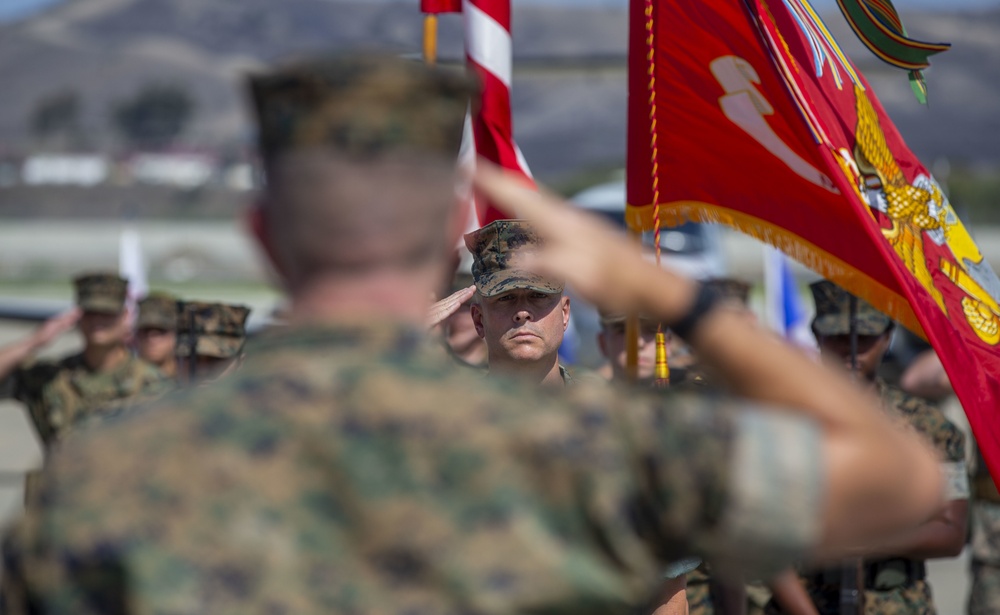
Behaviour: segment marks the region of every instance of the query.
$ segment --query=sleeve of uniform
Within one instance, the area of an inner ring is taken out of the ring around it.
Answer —
[[[824,472],[821,455],[821,432],[815,424],[804,419],[721,397],[678,395],[666,397],[652,414],[653,430],[639,424],[633,440],[650,467],[648,487],[659,510],[652,513],[663,536],[688,536],[688,548],[721,568],[730,567],[766,578],[806,556],[819,539]]]
[[[911,407],[906,408],[918,430],[928,437],[941,458],[941,469],[945,479],[945,500],[969,499],[970,490],[965,453],[965,436],[957,426],[947,418],[941,410],[917,397],[907,396],[903,402]]]
[[[945,500],[969,499],[970,495],[970,490],[968,470],[965,458],[965,437],[959,428],[935,408],[940,417],[939,435],[935,439],[935,444],[943,458],[941,466],[945,478],[946,487]]]

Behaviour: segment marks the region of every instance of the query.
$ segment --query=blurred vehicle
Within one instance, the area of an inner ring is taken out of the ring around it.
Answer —
[[[673,228],[663,228],[660,235],[661,261],[664,265],[695,279],[704,279],[726,276],[727,270],[722,244],[721,233],[718,225],[689,222]],[[596,336],[600,329],[599,315],[594,307],[576,296],[571,288],[567,291],[571,298],[571,331],[567,331],[567,338],[573,340],[573,353],[566,359],[577,365],[592,368],[601,365],[604,361],[597,346]],[[626,195],[625,180],[621,179],[597,185],[586,189],[571,197],[571,202],[578,207],[599,215],[625,231],[625,209]],[[652,251],[654,236],[652,232],[643,233],[642,242]]]

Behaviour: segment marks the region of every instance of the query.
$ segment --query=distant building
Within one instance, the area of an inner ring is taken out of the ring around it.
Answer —
[[[229,167],[224,175],[224,183],[227,188],[236,191],[248,191],[254,188],[254,174],[253,167],[248,163],[238,163]]]
[[[181,188],[195,188],[206,184],[214,177],[217,167],[217,161],[214,155],[192,152],[180,153],[172,152],[170,153],[137,153],[129,157],[125,164],[132,180],[139,183],[166,185]]]
[[[106,157],[94,154],[47,154],[27,157],[21,169],[21,179],[24,184],[31,185],[61,185],[92,186],[102,183],[107,180],[110,169],[110,164]]]

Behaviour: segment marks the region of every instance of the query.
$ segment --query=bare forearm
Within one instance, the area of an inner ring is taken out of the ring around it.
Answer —
[[[0,348],[0,380],[5,379],[12,374],[18,366],[33,355],[37,348],[33,336],[30,336]]]
[[[880,546],[876,549],[877,555],[884,556],[904,557],[911,559],[930,559],[956,557],[962,550],[965,544],[966,524],[963,518],[958,521],[948,518],[937,518],[912,529]]]
[[[933,351],[926,351],[913,361],[901,377],[900,386],[906,391],[912,394],[931,399],[942,399],[953,392],[950,382],[939,358]]]
[[[681,575],[680,577],[666,580],[661,588],[658,601],[659,606],[654,611],[654,615],[688,615],[689,611],[686,593],[686,585],[685,576]]]
[[[789,570],[775,578],[770,584],[774,599],[781,608],[782,612],[792,615],[818,615],[818,611],[794,571]]]

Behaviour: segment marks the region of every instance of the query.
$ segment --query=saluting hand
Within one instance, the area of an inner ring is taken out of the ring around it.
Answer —
[[[640,246],[631,241],[618,230],[599,218],[573,207],[557,196],[539,192],[506,174],[490,163],[480,160],[477,165],[475,185],[488,200],[512,217],[528,219],[546,243],[533,266],[545,274],[565,280],[585,299],[611,312],[643,311],[650,306],[651,293],[656,292],[656,316],[667,321],[686,315],[697,290],[696,282],[657,266],[643,257]]]
[[[449,317],[458,311],[462,304],[471,299],[477,288],[473,285],[459,290],[445,298],[433,304],[429,309],[426,322],[427,329],[432,330],[443,322]]]
[[[80,319],[83,312],[79,307],[74,307],[49,319],[36,329],[32,336],[32,343],[35,348],[40,348],[46,346],[60,336],[73,328]]]

